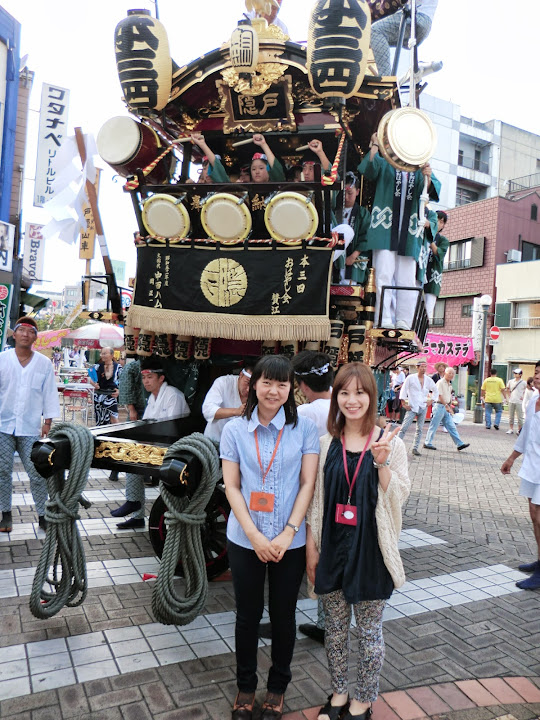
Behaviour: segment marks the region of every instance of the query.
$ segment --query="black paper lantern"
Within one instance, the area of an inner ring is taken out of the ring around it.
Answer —
[[[149,10],[130,10],[127,17],[116,26],[115,33],[116,62],[120,81],[126,103],[131,109],[150,109],[161,110],[168,103],[172,82],[172,63],[167,35],[164,27],[160,21],[150,16]]]
[[[317,0],[311,15],[308,38],[307,65],[310,84],[315,93],[323,97],[337,97],[348,98],[356,94],[361,87],[367,65],[371,31],[371,17],[369,5],[366,0]]]

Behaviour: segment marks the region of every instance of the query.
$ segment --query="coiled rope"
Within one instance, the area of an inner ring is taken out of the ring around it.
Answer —
[[[164,458],[181,457],[181,450],[187,450],[192,453],[201,461],[203,468],[201,483],[192,497],[179,498],[172,495],[160,481],[160,492],[169,510],[165,514],[167,532],[157,579],[152,596],[152,610],[157,621],[166,624],[187,625],[201,612],[207,597],[208,585],[206,570],[206,561],[202,545],[201,528],[206,518],[205,508],[209,501],[219,478],[219,459],[215,444],[199,432],[175,442],[168,450]],[[179,560],[182,562],[186,585],[185,596],[177,595],[174,586],[174,573]]]
[[[58,613],[64,606],[73,607],[80,605],[85,599],[87,592],[87,577],[85,555],[77,525],[79,504],[86,508],[92,504],[80,495],[85,488],[94,452],[94,439],[87,427],[66,423],[59,423],[52,429],[49,438],[64,436],[69,440],[71,451],[71,461],[67,479],[63,471],[56,473],[46,480],[49,498],[45,507],[45,518],[47,522],[46,536],[34,579],[29,604],[30,609],[35,618],[48,619]],[[46,583],[54,589],[50,590],[43,589]]]

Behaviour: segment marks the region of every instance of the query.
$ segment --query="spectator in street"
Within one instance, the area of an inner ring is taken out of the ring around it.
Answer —
[[[447,364],[443,362],[439,362],[434,364],[435,372],[430,378],[436,383],[443,377],[447,366]]]
[[[400,412],[401,402],[399,397],[402,386],[406,378],[403,368],[397,367],[391,380],[391,392],[393,396],[390,415],[390,420],[393,422],[398,422],[400,418]]]
[[[527,380],[527,387],[525,391],[522,406],[524,421],[525,422],[527,418],[527,409],[531,399],[539,392],[534,388],[534,377],[529,377]]]
[[[514,377],[508,382],[507,387],[509,394],[509,429],[506,434],[513,434],[514,430],[514,419],[517,414],[518,433],[520,433],[523,423],[523,412],[522,407],[523,399],[527,385],[522,376],[523,372],[521,368],[515,368],[513,372]]]
[[[119,384],[119,392],[118,401],[120,405],[126,405],[128,412],[128,420],[133,421],[141,419],[145,410],[147,397],[142,380],[140,358],[127,363],[120,375]]]
[[[371,46],[380,76],[389,76],[392,70],[390,59],[390,47],[396,47],[399,40],[399,34],[400,24],[405,11],[402,9],[373,23],[371,30]],[[418,46],[423,42],[430,32],[434,15],[438,4],[438,0],[417,0],[416,7],[417,11],[416,22],[416,40]],[[405,34],[403,40],[403,47],[407,48],[411,31],[410,12],[405,27]]]
[[[455,376],[455,370],[451,367],[447,367],[443,378],[436,383],[436,387],[438,392],[438,396],[424,445],[425,448],[431,450],[437,450],[433,443],[433,439],[438,428],[441,423],[447,430],[456,446],[459,452],[469,447],[470,443],[464,443],[460,437],[452,416],[452,387],[451,383]]]
[[[268,355],[259,360],[253,371],[244,415],[230,421],[223,430],[220,449],[225,487],[231,510],[227,526],[228,551],[236,602],[236,626],[235,635],[238,691],[232,711],[232,720],[246,720],[252,716],[257,680],[258,627],[264,610],[265,579],[268,574],[269,590],[269,611],[272,630],[271,665],[268,676],[267,691],[260,716],[261,720],[278,720],[282,717],[284,694],[291,680],[290,668],[296,636],[296,603],[305,568],[305,515],[313,494],[319,449],[319,440],[315,424],[309,419],[298,416],[294,399],[294,373],[291,363],[283,356]]]
[[[31,317],[21,317],[15,325],[13,335],[15,346],[13,351],[0,353],[0,508],[2,512],[0,532],[12,532],[12,476],[15,450],[17,451],[30,480],[30,487],[38,515],[39,528],[46,529],[45,508],[47,497],[47,487],[45,479],[38,473],[30,459],[33,444],[50,431],[52,420],[61,415],[53,366],[47,358],[32,349],[38,330],[36,322]]]
[[[110,347],[103,347],[100,353],[100,362],[95,365],[94,369],[97,375],[97,382],[89,376],[89,381],[95,389],[94,398],[94,408],[95,412],[96,426],[100,426],[118,423],[118,387],[120,370],[120,366],[114,359],[114,350]]]
[[[399,436],[402,440],[415,418],[417,423],[412,453],[416,456],[421,456],[419,449],[428,407],[438,400],[438,390],[432,379],[426,375],[427,362],[421,358],[417,365],[417,374],[409,374],[402,387],[399,395],[402,405],[406,412]]]
[[[328,424],[329,433],[322,438],[315,493],[308,512],[307,555],[306,562],[308,578],[316,594],[322,598],[325,615],[325,646],[331,678],[332,693],[318,715],[319,720],[369,720],[371,705],[378,697],[380,672],[384,659],[384,642],[382,628],[383,610],[394,589],[403,585],[405,578],[398,543],[402,522],[402,506],[410,491],[406,451],[402,440],[396,437],[399,428],[383,430],[377,427],[377,385],[369,366],[356,362],[341,366],[333,387]],[[353,610],[358,631],[357,682],[349,701],[349,633]]]
[[[144,359],[141,364],[141,372],[144,388],[149,395],[147,406],[143,415],[144,420],[154,419],[163,420],[189,416],[190,410],[183,393],[179,390],[166,382],[162,359],[156,356],[151,356]],[[145,491],[144,476],[131,473],[126,473],[126,501],[122,506],[110,512],[112,517],[124,517],[132,515],[129,519],[117,524],[118,529],[128,529],[143,528],[145,524],[144,508],[145,502]]]
[[[59,347],[55,347],[53,351],[52,360],[54,366],[55,372],[59,371],[62,355]]]
[[[241,416],[245,409],[252,372],[257,360],[246,358],[240,371],[239,375],[230,374],[219,377],[215,380],[207,394],[202,405],[202,414],[208,422],[203,435],[219,443],[223,429],[230,419]]]
[[[523,454],[523,461],[518,474],[521,479],[519,495],[528,498],[530,515],[537,546],[537,559],[530,563],[526,563],[518,566],[519,570],[526,573],[532,573],[530,577],[515,583],[518,588],[532,590],[540,588],[540,439],[540,395],[535,395],[530,400],[526,415],[526,420],[523,431],[517,439],[513,451],[501,467],[501,473],[509,474],[516,458]],[[536,363],[533,383],[537,391],[540,391],[540,360]]]
[[[485,425],[487,429],[491,429],[492,419],[492,411],[495,411],[494,429],[499,430],[500,423],[502,412],[502,407],[503,399],[506,395],[504,382],[501,378],[497,376],[497,370],[491,367],[490,377],[485,379],[481,387],[481,396],[482,400],[485,404]]]

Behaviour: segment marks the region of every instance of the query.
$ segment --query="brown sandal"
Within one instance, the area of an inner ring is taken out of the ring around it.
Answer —
[[[278,720],[282,719],[284,699],[284,694],[274,693],[268,690],[262,707],[262,710],[260,720]]]
[[[255,693],[243,692],[239,691],[235,700],[232,711],[232,720],[252,720],[252,716],[255,697]]]

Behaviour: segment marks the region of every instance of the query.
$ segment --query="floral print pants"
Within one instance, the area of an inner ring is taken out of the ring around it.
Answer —
[[[357,664],[357,680],[353,699],[363,703],[373,702],[378,698],[380,672],[382,668],[384,657],[384,642],[382,628],[382,618],[386,600],[362,601],[352,606],[346,601],[342,589],[321,596],[325,615],[325,646],[331,678],[332,689],[335,694],[348,694],[349,635],[352,610],[354,610],[357,628],[359,646]]]

